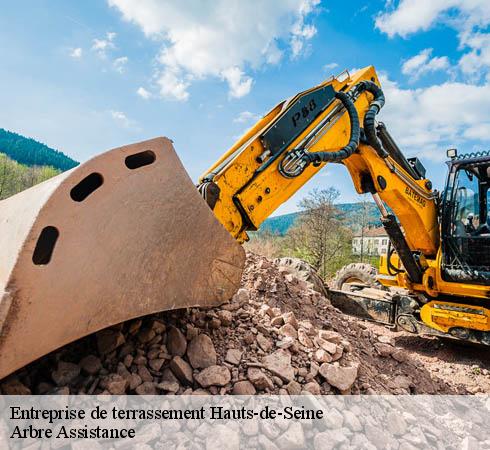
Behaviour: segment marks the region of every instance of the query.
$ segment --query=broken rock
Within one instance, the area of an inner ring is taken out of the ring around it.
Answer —
[[[389,344],[383,343],[375,343],[375,348],[379,355],[383,357],[387,357],[391,355],[392,355],[395,350],[395,348]]]
[[[345,391],[350,388],[353,384],[357,377],[358,370],[358,366],[342,367],[332,364],[324,363],[320,368],[319,372],[326,380],[329,384],[335,387],[341,391]]]
[[[153,320],[150,326],[151,329],[157,334],[161,334],[165,332],[166,330],[166,325],[162,322],[158,320]]]
[[[318,337],[316,340],[317,345],[329,353],[333,355],[337,352],[337,345],[331,342]]]
[[[313,342],[306,332],[307,331],[302,328],[301,327],[298,331],[298,341],[303,345],[308,348],[312,348],[313,346]]]
[[[31,390],[26,386],[17,378],[14,377],[7,380],[2,383],[1,386],[3,394],[8,395],[31,395]]]
[[[153,359],[149,361],[149,365],[151,369],[157,372],[159,372],[165,362],[165,359],[159,358],[155,359]]]
[[[132,373],[130,376],[129,381],[129,389],[131,390],[135,390],[136,388],[137,387],[142,384],[143,381],[142,380],[140,376],[136,373]]]
[[[206,368],[215,365],[217,360],[217,356],[215,348],[213,343],[209,336],[205,334],[200,334],[192,340],[188,346],[187,352],[187,356],[192,367],[196,369],[201,368]]]
[[[187,341],[183,333],[179,329],[175,327],[171,327],[167,334],[167,348],[169,352],[172,356],[184,356],[187,349]]]
[[[156,336],[156,332],[153,329],[149,328],[144,328],[146,329],[142,329],[138,332],[137,337],[139,341],[140,342],[144,344],[149,342]]]
[[[295,342],[295,339],[289,336],[285,336],[283,339],[276,341],[276,346],[279,348],[283,349],[287,349],[293,346]]]
[[[82,359],[79,363],[82,369],[83,370],[87,373],[91,375],[95,375],[102,368],[102,364],[100,360],[97,356],[93,355],[88,355]]]
[[[193,380],[192,368],[188,363],[179,356],[175,356],[170,363],[170,368],[172,372],[180,382],[188,385],[192,384]]]
[[[96,334],[98,353],[102,355],[108,354],[120,346],[125,343],[125,337],[120,331],[111,329],[105,329],[100,331]]]
[[[291,364],[291,354],[287,350],[279,349],[273,353],[264,357],[263,362],[265,366],[270,372],[284,380],[288,382],[294,379],[294,370]]]
[[[282,315],[282,317],[284,321],[285,324],[289,324],[295,328],[297,331],[298,327],[298,323],[296,317],[294,313],[290,311]]]
[[[80,373],[80,367],[76,364],[71,363],[62,361],[61,360],[58,364],[57,370],[52,373],[52,378],[55,383],[59,386],[64,386],[70,384]]]
[[[229,369],[223,366],[214,365],[209,367],[208,367],[203,370],[195,376],[195,380],[204,388],[211,386],[224,386],[231,381],[231,375]]]
[[[247,377],[252,384],[259,390],[265,390],[267,389],[272,390],[274,386],[272,380],[263,372],[258,368],[250,367],[247,372]]]
[[[298,337],[298,333],[294,326],[289,323],[285,323],[279,330],[280,333],[285,336],[288,337],[295,339]]]
[[[250,296],[248,290],[243,288],[240,288],[236,293],[233,298],[232,301],[239,304],[240,305],[242,305],[249,302]]]
[[[135,392],[139,395],[156,395],[157,391],[154,383],[152,382],[144,382],[135,389]]]
[[[222,326],[224,326],[226,327],[231,325],[232,323],[233,316],[231,312],[226,310],[221,310],[218,312],[218,316],[221,322]]]
[[[254,395],[256,394],[256,390],[254,386],[250,381],[244,380],[243,381],[239,381],[234,384],[232,393],[235,395]]]
[[[259,333],[256,338],[258,346],[265,352],[267,352],[271,350],[272,346],[272,344],[270,340],[266,338],[263,334]]]
[[[318,334],[320,338],[334,343],[336,344],[340,344],[342,340],[342,335],[334,331],[328,330],[320,330]]]
[[[102,379],[100,385],[112,394],[115,395],[124,395],[129,384],[128,380],[123,378],[120,374],[112,373]]]
[[[316,382],[314,381],[308,382],[310,383],[305,384],[303,389],[313,395],[320,395],[321,393],[320,385]]]
[[[176,382],[166,381],[162,381],[156,385],[157,388],[164,391],[169,392],[172,394],[174,394],[178,391],[180,387],[178,383]]]
[[[289,394],[290,395],[299,395],[301,392],[301,385],[297,382],[293,380],[294,381],[289,382],[285,387]]]
[[[332,362],[332,356],[327,352],[323,349],[317,349],[314,354],[314,358],[317,362],[322,363]]]
[[[284,321],[281,315],[276,317],[272,318],[270,322],[271,326],[278,327],[280,327],[282,324],[283,326]]]
[[[231,364],[235,365],[239,365],[242,355],[242,351],[238,349],[228,349],[228,350],[225,357],[225,361]]]

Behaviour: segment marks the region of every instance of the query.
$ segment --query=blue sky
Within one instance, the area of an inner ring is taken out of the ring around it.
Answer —
[[[443,186],[445,149],[454,146],[463,152],[489,148],[490,124],[490,2],[486,0],[449,0],[428,2],[424,0],[331,2],[314,0],[182,1],[146,0],[28,1],[3,3],[0,18],[0,126],[33,137],[81,161],[114,147],[162,135],[169,136],[194,181],[256,119],[281,100],[316,84],[332,74],[373,64],[381,75],[387,101],[381,117],[408,156],[420,156],[437,188]],[[327,167],[276,213],[295,211],[299,199],[312,187],[336,186],[342,192],[341,201],[359,200],[343,167],[331,165]]]

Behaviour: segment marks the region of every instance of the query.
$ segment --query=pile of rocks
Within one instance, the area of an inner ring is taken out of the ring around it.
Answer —
[[[2,382],[1,389],[4,394],[36,393],[81,394],[239,394],[244,395],[260,393],[297,395],[306,393],[319,394],[350,393],[457,393],[448,385],[434,378],[403,351],[393,346],[388,336],[377,335],[362,322],[344,315],[330,304],[322,284],[306,264],[292,259],[273,261],[249,253],[240,289],[229,303],[210,309],[193,308],[158,314],[120,324],[77,341],[33,363]]]

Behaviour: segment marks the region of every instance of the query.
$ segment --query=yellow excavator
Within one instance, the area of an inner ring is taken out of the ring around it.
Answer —
[[[358,194],[371,194],[381,214],[381,220],[391,243],[388,254],[380,257],[380,274],[374,278],[372,268],[364,264],[351,264],[340,271],[331,291],[334,304],[351,313],[412,332],[422,332],[490,345],[490,217],[488,212],[490,197],[490,152],[484,152],[458,156],[455,149],[449,149],[449,173],[443,194],[434,190],[423,166],[417,158],[405,158],[384,124],[376,122],[376,116],[384,104],[385,98],[374,68],[369,66],[352,75],[342,74],[279,104],[259,121],[218,161],[202,176],[199,189],[220,222],[240,242],[247,240],[247,230],[257,230],[263,221],[327,163],[343,164],[347,168]]]
[[[68,342],[126,320],[159,311],[195,306],[213,306],[228,300],[238,289],[245,259],[241,243],[248,240],[247,232],[258,230],[265,219],[329,162],[345,165],[359,194],[372,194],[391,244],[388,254],[381,257],[379,274],[374,278],[370,267],[356,263],[343,269],[330,292],[334,304],[347,312],[416,333],[428,333],[490,345],[490,251],[489,206],[490,153],[484,152],[458,156],[456,150],[449,150],[449,172],[443,193],[434,190],[419,159],[405,157],[383,124],[375,119],[386,101],[374,68],[368,67],[351,74],[345,72],[278,104],[252,127],[201,177],[196,190],[167,138],[159,138],[108,151],[73,169],[0,203],[0,378]]]

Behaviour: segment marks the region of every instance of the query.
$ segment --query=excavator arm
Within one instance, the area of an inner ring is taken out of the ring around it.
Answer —
[[[385,102],[374,67],[367,67],[351,75],[346,72],[280,103],[254,125],[201,177],[199,189],[220,222],[239,242],[248,241],[247,230],[257,230],[265,219],[329,162],[345,165],[351,176],[357,193],[371,193],[381,212],[382,220],[406,272],[407,282],[421,283],[425,266],[424,258],[435,258],[439,247],[439,236],[437,206],[437,195],[417,160],[407,160],[396,145],[383,124],[376,126],[375,117]]]

